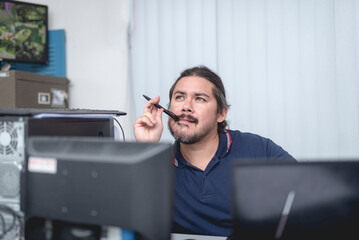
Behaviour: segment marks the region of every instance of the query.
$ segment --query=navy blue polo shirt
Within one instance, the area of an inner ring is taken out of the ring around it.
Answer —
[[[180,151],[180,145],[178,141],[174,143],[175,184],[175,196],[174,225],[173,232],[201,234],[204,235],[229,236],[232,232],[231,203],[231,174],[230,169],[234,159],[261,159],[265,158],[270,159],[280,159],[294,161],[296,160],[279,146],[269,139],[250,133],[245,133],[238,131],[227,130],[219,135],[219,145],[216,153],[204,171],[192,165],[184,159]]]

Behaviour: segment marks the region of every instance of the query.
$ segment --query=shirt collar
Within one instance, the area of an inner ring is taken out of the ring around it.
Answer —
[[[230,133],[229,130],[223,129],[222,130],[224,131],[219,131],[219,145],[216,154],[217,157],[224,157],[229,151],[232,144],[232,138]],[[176,140],[173,146],[173,153],[174,157],[173,160],[173,164],[177,167],[182,168],[188,164],[188,163],[183,157],[180,151],[180,143]]]
[[[216,156],[220,157],[224,157],[229,151],[232,144],[232,139],[231,135],[229,131],[225,129],[221,129],[224,131],[220,131],[219,134],[219,146],[216,153]]]

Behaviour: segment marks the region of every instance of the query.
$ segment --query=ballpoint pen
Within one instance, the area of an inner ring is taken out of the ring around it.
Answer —
[[[161,108],[163,108],[165,113],[169,116],[171,117],[176,121],[180,120],[179,119],[175,114],[161,106],[161,105],[158,104],[154,104],[156,107],[160,109]],[[151,98],[143,94],[143,96],[146,100],[150,101],[151,99]]]

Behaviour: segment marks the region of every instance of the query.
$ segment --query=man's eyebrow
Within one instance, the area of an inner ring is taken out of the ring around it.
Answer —
[[[186,93],[184,91],[176,90],[178,91],[174,92],[174,94],[182,94],[182,95]]]
[[[195,93],[195,96],[203,96],[209,98],[210,98],[210,96],[204,93]]]
[[[201,96],[209,98],[211,97],[207,94],[202,92],[197,92],[199,93],[194,93],[194,94],[196,97]],[[175,94],[185,95],[188,94],[184,91],[178,90],[172,94],[176,95]]]

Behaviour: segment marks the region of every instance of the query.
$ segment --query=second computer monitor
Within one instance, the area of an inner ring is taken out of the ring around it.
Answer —
[[[357,229],[359,222],[359,161],[353,161],[347,162],[337,161],[335,162],[311,162],[289,163],[274,163],[242,164],[238,163],[233,165],[233,184],[232,189],[233,193],[234,239],[359,239],[359,233]]]
[[[171,144],[152,143],[118,142],[110,139],[46,137],[30,137],[27,143],[28,155],[27,168],[23,175],[22,200],[22,205],[27,224],[33,219],[44,219],[64,221],[75,224],[84,224],[110,226],[116,226],[134,231],[145,240],[166,240],[170,238],[172,216],[173,194],[173,170]],[[29,227],[26,231],[28,236],[35,234]]]

